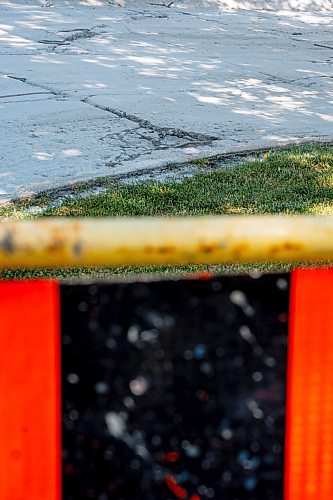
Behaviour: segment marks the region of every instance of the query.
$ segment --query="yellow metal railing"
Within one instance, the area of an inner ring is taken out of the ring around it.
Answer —
[[[254,262],[301,261],[320,261],[333,259],[333,217],[293,216],[222,216],[220,217],[159,218],[75,219],[50,219],[46,218],[33,221],[3,222],[0,226],[0,268],[84,266],[156,265],[215,264]]]

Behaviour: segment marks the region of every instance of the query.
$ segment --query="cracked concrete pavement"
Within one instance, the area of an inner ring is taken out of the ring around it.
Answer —
[[[158,7],[143,2],[123,8],[104,5],[94,8],[64,1],[39,2],[0,1],[0,202],[48,189],[102,176],[128,174],[198,157],[308,141],[333,141],[333,51],[332,12],[314,12],[246,10],[220,11]]]

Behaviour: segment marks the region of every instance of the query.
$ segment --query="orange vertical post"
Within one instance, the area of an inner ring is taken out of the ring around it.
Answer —
[[[59,298],[58,285],[51,281],[29,281],[24,282],[0,282],[0,496],[1,500],[61,500],[61,446],[60,389],[60,337]]]
[[[289,344],[287,386],[286,446],[285,457],[285,500],[331,500],[333,496],[333,269],[308,269],[292,272],[291,291]]]

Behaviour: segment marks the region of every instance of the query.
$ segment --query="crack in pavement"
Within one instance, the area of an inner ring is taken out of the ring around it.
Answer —
[[[109,133],[99,139],[101,143],[109,142],[114,156],[111,162],[108,158],[107,166],[113,167],[122,162],[134,160],[143,155],[149,154],[155,151],[160,150],[177,149],[192,146],[200,144],[192,140],[190,142],[182,138],[174,136],[168,136],[166,141],[163,141],[164,137],[161,137],[157,131],[138,126],[138,127],[130,129],[126,129],[120,132]]]
[[[182,139],[193,140],[199,143],[210,143],[217,140],[221,140],[221,137],[213,136],[211,135],[193,132],[188,132],[178,128],[167,127],[163,127],[155,125],[149,121],[123,111],[113,108],[92,102],[91,102],[89,97],[81,100],[81,102],[110,113],[121,118],[126,119],[132,122],[137,123],[141,127],[145,129],[149,129],[157,133],[161,139],[168,137],[176,137]]]
[[[57,45],[61,46],[65,45],[69,46],[71,44],[69,43],[68,43],[64,40],[47,40],[41,39],[43,40],[38,40],[38,43],[53,45]]]
[[[314,46],[325,48],[327,48],[333,50],[333,46],[324,45],[322,44],[314,43]]]
[[[59,91],[55,90],[51,87],[33,82],[24,77],[20,77],[13,75],[8,74],[0,71],[0,74],[4,75],[7,79],[8,78],[15,80],[20,81],[25,84],[33,87],[42,89],[56,96],[64,96],[64,93]]]
[[[33,95],[40,95],[45,94],[43,95],[48,95],[51,93],[48,91],[44,91],[46,92],[35,92],[23,93],[7,95],[0,95],[0,99],[16,97],[26,96]]]
[[[64,38],[64,42],[69,42],[81,39],[87,39],[92,38],[100,34],[89,29],[84,29],[79,31],[69,36]]]
[[[271,74],[260,71],[259,74],[269,77],[271,80],[282,83],[287,84],[295,83],[310,80],[316,79],[316,80],[324,78],[328,79],[332,79],[333,77],[332,75],[313,75],[291,79],[288,79]]]

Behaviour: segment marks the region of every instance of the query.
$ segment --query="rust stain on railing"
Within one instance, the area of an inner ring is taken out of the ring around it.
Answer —
[[[333,217],[295,216],[215,216],[211,217],[165,218],[69,219],[65,218],[53,219],[46,218],[32,221],[3,222],[0,226],[0,268],[39,267],[61,267],[140,265],[152,265],[220,264],[289,261],[321,261],[333,259]]]

